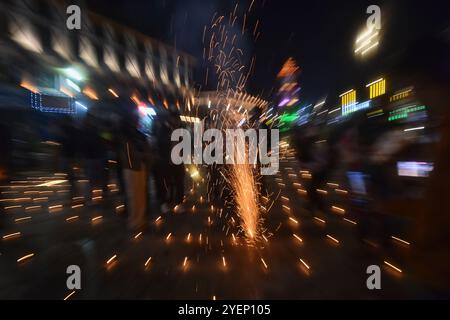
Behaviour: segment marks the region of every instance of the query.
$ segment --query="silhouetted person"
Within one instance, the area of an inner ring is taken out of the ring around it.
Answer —
[[[146,165],[147,161],[146,157],[147,151],[146,152],[147,145],[145,136],[137,129],[139,117],[135,106],[128,106],[129,110],[128,116],[123,122],[121,143],[120,146],[120,161],[123,168],[123,172],[127,202],[128,222],[128,228],[132,231],[140,230],[146,226],[145,216],[147,205],[147,182]]]
[[[101,136],[98,120],[91,113],[87,113],[83,130],[83,146],[85,161],[85,168],[87,176],[89,180],[89,186],[88,190],[91,193],[86,196],[92,197],[92,190],[96,189],[104,191],[106,188],[106,181],[107,171],[106,173],[107,152],[106,143]],[[85,201],[89,201],[87,197]]]

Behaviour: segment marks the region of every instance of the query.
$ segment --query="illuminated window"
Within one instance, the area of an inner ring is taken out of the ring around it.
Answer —
[[[369,87],[369,93],[370,99],[383,95],[386,93],[386,83],[385,79],[381,78],[381,79],[375,81],[367,85],[366,87]]]
[[[355,90],[351,90],[341,95],[341,102],[343,107],[346,106],[357,103],[356,102],[356,92]]]

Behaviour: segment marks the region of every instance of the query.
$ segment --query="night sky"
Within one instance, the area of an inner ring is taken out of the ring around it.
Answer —
[[[335,94],[348,88],[358,81],[365,81],[377,76],[383,71],[383,62],[390,56],[399,52],[408,46],[411,42],[425,34],[435,33],[450,25],[446,1],[347,1],[255,0],[253,13],[248,22],[252,29],[258,18],[261,35],[255,44],[250,38],[244,46],[248,61],[253,54],[257,57],[255,71],[248,84],[248,91],[254,94],[262,93],[267,98],[273,88],[277,87],[275,78],[284,61],[290,56],[296,59],[302,70],[299,81],[302,87],[302,101],[311,103],[327,94]],[[201,67],[203,47],[202,36],[204,26],[209,24],[216,10],[220,14],[229,14],[234,8],[236,1],[226,0],[189,0],[119,1],[95,0],[87,3],[91,10],[131,27],[171,45],[196,57],[200,63],[196,73],[196,81],[202,84],[204,71]],[[383,34],[378,52],[370,61],[360,61],[353,56],[353,43],[359,30],[363,29],[367,18],[366,9],[371,3],[381,6]],[[240,1],[238,8],[245,11],[252,1]]]

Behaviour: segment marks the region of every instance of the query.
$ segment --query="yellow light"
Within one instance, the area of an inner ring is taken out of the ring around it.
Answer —
[[[32,254],[28,254],[22,257],[17,260],[18,263],[22,262],[31,258],[34,257],[34,253],[30,253]]]
[[[294,234],[293,233],[293,237],[297,239],[300,243],[303,243],[303,241],[298,235]]]
[[[343,220],[350,223],[354,225],[357,225],[357,221],[356,223],[355,221],[345,218]]]
[[[67,218],[66,221],[69,222],[73,220],[75,220],[79,218],[79,216],[74,216]]]
[[[335,213],[345,214],[346,210],[345,212],[345,209],[335,206],[332,206],[332,211],[337,212]]]
[[[107,260],[106,264],[108,265],[114,261],[115,259],[116,261],[117,255],[113,255],[112,257]]]
[[[144,265],[146,268],[148,266],[151,261],[152,257],[149,257],[146,261]]]
[[[69,180],[52,180],[54,181],[50,181],[42,184],[36,185],[36,187],[48,187],[64,183],[68,181]]]
[[[335,183],[327,183],[327,185],[331,187],[338,188],[339,186],[339,184]]]
[[[73,291],[69,294],[62,300],[66,301],[67,300],[77,292],[75,290]]]
[[[293,218],[292,217],[288,217],[290,218],[288,219],[296,224],[300,223],[299,222]]]
[[[34,93],[38,93],[39,91],[35,86],[30,83],[26,81],[22,81],[20,85],[22,87]]]
[[[402,273],[402,270],[390,263],[386,261],[384,261],[384,265],[385,264],[395,270],[400,273]]]
[[[95,91],[91,88],[88,87],[84,89],[83,92],[86,96],[93,100],[98,100],[98,97]]]
[[[335,189],[335,192],[338,193],[344,194],[348,194],[348,191],[341,189]]]
[[[339,240],[338,240],[330,235],[326,235],[327,237],[328,238],[338,244],[340,243]]]
[[[300,258],[299,261],[300,259],[300,261],[303,265],[304,266],[309,270],[310,268],[308,264],[307,263],[306,264],[304,260]]]
[[[267,268],[268,270],[268,266],[263,258],[261,258],[261,262],[262,262],[266,270]]]
[[[321,223],[325,224],[326,222],[326,221],[317,217],[315,217],[313,218]]]
[[[113,89],[109,88],[108,90],[115,98],[119,98],[119,96]]]
[[[5,240],[16,237],[20,237],[21,233],[22,232],[17,232],[15,233],[9,234],[2,237],[3,240]]]
[[[404,240],[394,236],[391,236],[391,238],[397,241],[409,246],[410,244],[410,243]]]

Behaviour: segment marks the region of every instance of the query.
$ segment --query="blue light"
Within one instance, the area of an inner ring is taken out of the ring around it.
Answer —
[[[371,106],[371,100],[369,100],[364,102],[358,103],[353,103],[342,107],[342,114],[343,116],[348,115],[357,111],[370,108]]]
[[[88,109],[86,106],[77,101],[76,100],[75,104],[86,110]]]

